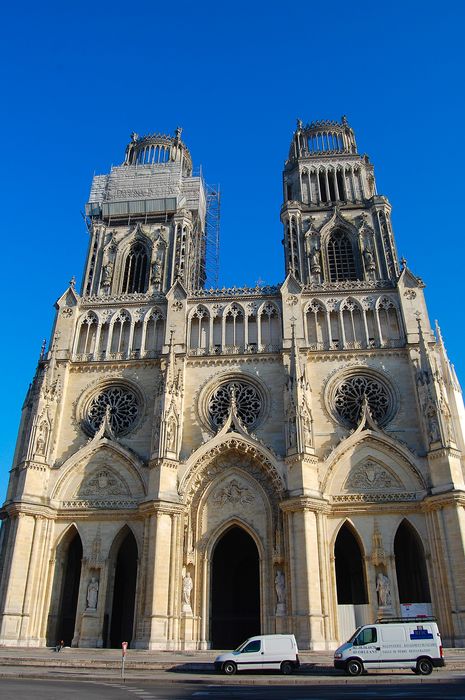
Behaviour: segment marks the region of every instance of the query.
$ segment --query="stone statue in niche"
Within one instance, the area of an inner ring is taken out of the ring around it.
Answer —
[[[374,257],[373,253],[369,247],[366,247],[363,252],[363,256],[366,270],[370,272],[374,271],[376,266],[375,265]]]
[[[289,419],[289,447],[295,447],[296,445],[297,439],[296,422],[294,418]]]
[[[192,614],[191,599],[190,601],[193,585],[193,581],[188,570],[183,578],[182,587],[182,612]]]
[[[36,453],[40,455],[45,455],[46,444],[48,436],[48,427],[46,423],[42,422],[39,427],[38,434],[36,442]]]
[[[277,570],[275,577],[275,587],[277,599],[276,615],[284,615],[286,611],[286,594],[285,575],[282,570]]]
[[[390,587],[389,577],[381,572],[378,572],[376,579],[376,588],[378,599],[378,603],[379,607],[389,607],[392,603]]]
[[[114,263],[109,259],[103,267],[102,272],[102,276],[101,287],[110,287],[113,273],[113,269]]]
[[[174,420],[170,419],[167,424],[167,433],[166,431],[167,438],[166,442],[168,450],[172,452],[175,451],[176,437],[176,425]]]
[[[314,246],[311,253],[310,258],[310,269],[313,274],[321,274],[321,253],[319,249],[315,246]]]
[[[440,432],[439,425],[435,409],[431,406],[428,410],[427,414],[428,420],[428,432],[429,442],[432,443],[436,442],[440,440]]]
[[[162,276],[162,268],[161,259],[158,257],[152,262],[151,279],[152,284],[160,284]]]
[[[92,577],[88,585],[87,590],[87,609],[94,610],[97,608],[98,594],[99,588],[99,584],[98,580],[94,577]]]

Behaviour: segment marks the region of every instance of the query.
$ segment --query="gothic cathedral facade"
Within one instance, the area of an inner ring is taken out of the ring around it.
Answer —
[[[344,117],[340,122],[297,123],[283,173],[284,281],[280,286],[205,289],[207,191],[202,178],[194,175],[191,157],[178,129],[174,135],[131,136],[123,164],[94,177],[86,210],[90,244],[80,293],[72,282],[56,304],[56,319],[49,348],[43,353],[25,401],[7,496],[1,512],[0,645],[41,646],[59,641],[78,647],[118,647],[124,639],[133,649],[228,649],[255,633],[294,632],[302,649],[332,649],[359,624],[383,617],[419,614],[437,616],[445,645],[465,645],[465,425],[462,395],[438,328],[431,330],[421,281],[397,255],[387,198],[377,193],[373,167],[366,155],[359,155],[353,131]]]

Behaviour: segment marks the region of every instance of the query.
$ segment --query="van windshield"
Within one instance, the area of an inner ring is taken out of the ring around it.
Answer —
[[[249,642],[249,638],[242,643],[234,650],[237,652],[241,651],[247,644]]]
[[[347,641],[349,643],[353,642],[356,637],[362,628],[361,626],[357,628],[353,634]]]

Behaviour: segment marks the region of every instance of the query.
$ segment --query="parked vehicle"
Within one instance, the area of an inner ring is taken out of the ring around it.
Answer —
[[[359,627],[347,642],[339,647],[334,654],[334,668],[345,670],[348,675],[355,676],[360,675],[364,670],[390,668],[411,668],[416,674],[426,675],[430,674],[434,667],[441,667],[445,665],[441,638],[435,618],[394,618],[382,620],[378,620],[375,624]]]
[[[214,663],[215,669],[229,675],[244,670],[280,670],[283,674],[287,675],[300,666],[296,640],[294,634],[275,634],[273,635],[262,635],[249,638],[234,651],[217,656]]]

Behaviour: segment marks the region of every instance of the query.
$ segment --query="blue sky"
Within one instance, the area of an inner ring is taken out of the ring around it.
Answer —
[[[393,223],[399,254],[407,258],[409,267],[425,281],[431,321],[439,319],[448,351],[464,384],[462,286],[464,254],[464,226],[461,208],[464,192],[464,3],[386,2],[331,3],[235,2],[139,2],[132,5],[118,1],[82,2],[9,3],[3,14],[0,45],[2,150],[3,240],[6,247],[0,293],[12,303],[4,306],[3,337],[5,398],[1,405],[0,500],[5,492],[23,399],[36,365],[42,339],[50,335],[54,304],[74,274],[80,282],[87,246],[87,234],[81,216],[93,173],[102,173],[122,161],[130,132],[172,132],[179,124],[196,166],[202,165],[207,182],[222,186],[220,286],[280,282],[283,278],[282,231],[278,216],[281,203],[281,172],[297,117],[305,121],[340,118],[345,113],[356,133],[359,151],[368,153],[375,166],[378,188],[393,204]]]

